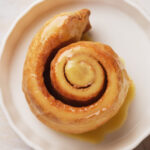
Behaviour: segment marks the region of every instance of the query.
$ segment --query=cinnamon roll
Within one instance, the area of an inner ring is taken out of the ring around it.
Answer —
[[[25,96],[32,111],[39,119],[48,126],[56,130],[69,133],[82,133],[93,130],[102,125],[113,117],[119,110],[124,101],[127,94],[130,82],[126,71],[117,54],[107,45],[101,43],[88,41],[80,41],[83,34],[89,30],[91,26],[90,27],[89,19],[90,11],[86,9],[82,9],[82,10],[75,12],[59,14],[48,21],[34,37],[28,51],[25,62],[23,72],[23,80],[22,85]]]

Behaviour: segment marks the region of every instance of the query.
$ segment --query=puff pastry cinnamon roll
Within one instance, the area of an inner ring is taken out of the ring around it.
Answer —
[[[28,51],[24,65],[23,76],[23,82],[22,84],[25,95],[30,107],[33,112],[43,123],[52,128],[63,132],[74,133],[83,133],[97,128],[109,120],[116,114],[123,103],[127,94],[129,86],[129,79],[125,69],[118,56],[110,47],[102,43],[86,41],[80,41],[81,38],[84,32],[88,31],[90,27],[89,19],[90,11],[85,9],[71,13],[64,13],[56,16],[49,20],[34,37]]]

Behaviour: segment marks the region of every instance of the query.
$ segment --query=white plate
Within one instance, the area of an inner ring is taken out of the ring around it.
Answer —
[[[3,47],[3,51],[0,64],[1,73],[0,80],[2,98],[1,103],[4,111],[12,127],[25,142],[32,147],[39,150],[100,150],[98,149],[107,150],[128,150],[133,148],[150,133],[150,93],[149,89],[150,85],[150,58],[149,60],[150,52],[150,18],[137,4],[130,1],[116,0],[53,0],[48,1],[39,1],[32,5],[16,22],[11,29],[6,39]],[[67,137],[48,128],[37,119],[31,112],[28,106],[21,88],[23,64],[28,47],[33,37],[43,24],[47,20],[55,14],[62,12],[77,10],[83,8],[89,8],[91,11],[91,16],[90,18],[92,26],[91,32],[95,41],[100,41],[109,45],[125,60],[127,69],[129,74],[134,81],[136,86],[136,96],[129,109],[129,114],[125,123],[120,129],[106,136],[103,142],[96,144],[92,144],[80,141]]]

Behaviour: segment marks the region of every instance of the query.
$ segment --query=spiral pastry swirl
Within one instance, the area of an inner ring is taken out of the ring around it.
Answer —
[[[129,79],[125,69],[118,56],[110,47],[102,43],[86,41],[80,41],[81,38],[84,32],[88,31],[90,27],[89,19],[90,11],[86,9],[81,10],[73,13],[64,13],[56,16],[49,20],[34,37],[28,51],[24,65],[23,76],[23,82],[22,84],[25,95],[31,109],[38,118],[48,126],[56,130],[71,133],[83,133],[94,129],[100,126],[112,118],[116,114],[123,103],[127,94],[129,86]]]

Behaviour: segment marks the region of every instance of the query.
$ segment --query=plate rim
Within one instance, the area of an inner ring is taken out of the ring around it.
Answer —
[[[1,62],[3,54],[5,50],[5,46],[14,29],[16,28],[18,23],[22,21],[27,15],[31,13],[36,6],[41,4],[44,3],[45,0],[35,0],[37,1],[33,2],[19,15],[18,16],[12,24],[9,29],[2,41],[2,44],[0,48],[0,66],[1,66]],[[25,143],[26,144],[32,148],[38,150],[42,150],[42,147],[41,147],[34,142],[29,140],[23,133],[22,131],[18,129],[14,122],[9,114],[8,110],[7,112],[7,107],[4,103],[4,100],[2,92],[2,88],[3,88],[0,83],[0,105],[4,114],[5,115],[9,125],[15,132]],[[144,8],[140,6],[137,0],[122,0],[126,3],[134,8],[141,13],[146,20],[150,23],[150,15]],[[124,150],[132,149],[134,148],[143,140],[149,135],[150,135],[150,127],[147,131],[146,129],[145,132],[138,138],[137,139],[134,143],[127,146]],[[1,68],[0,69],[1,71]],[[0,77],[1,78],[1,75]],[[1,79],[0,80],[1,82]]]

